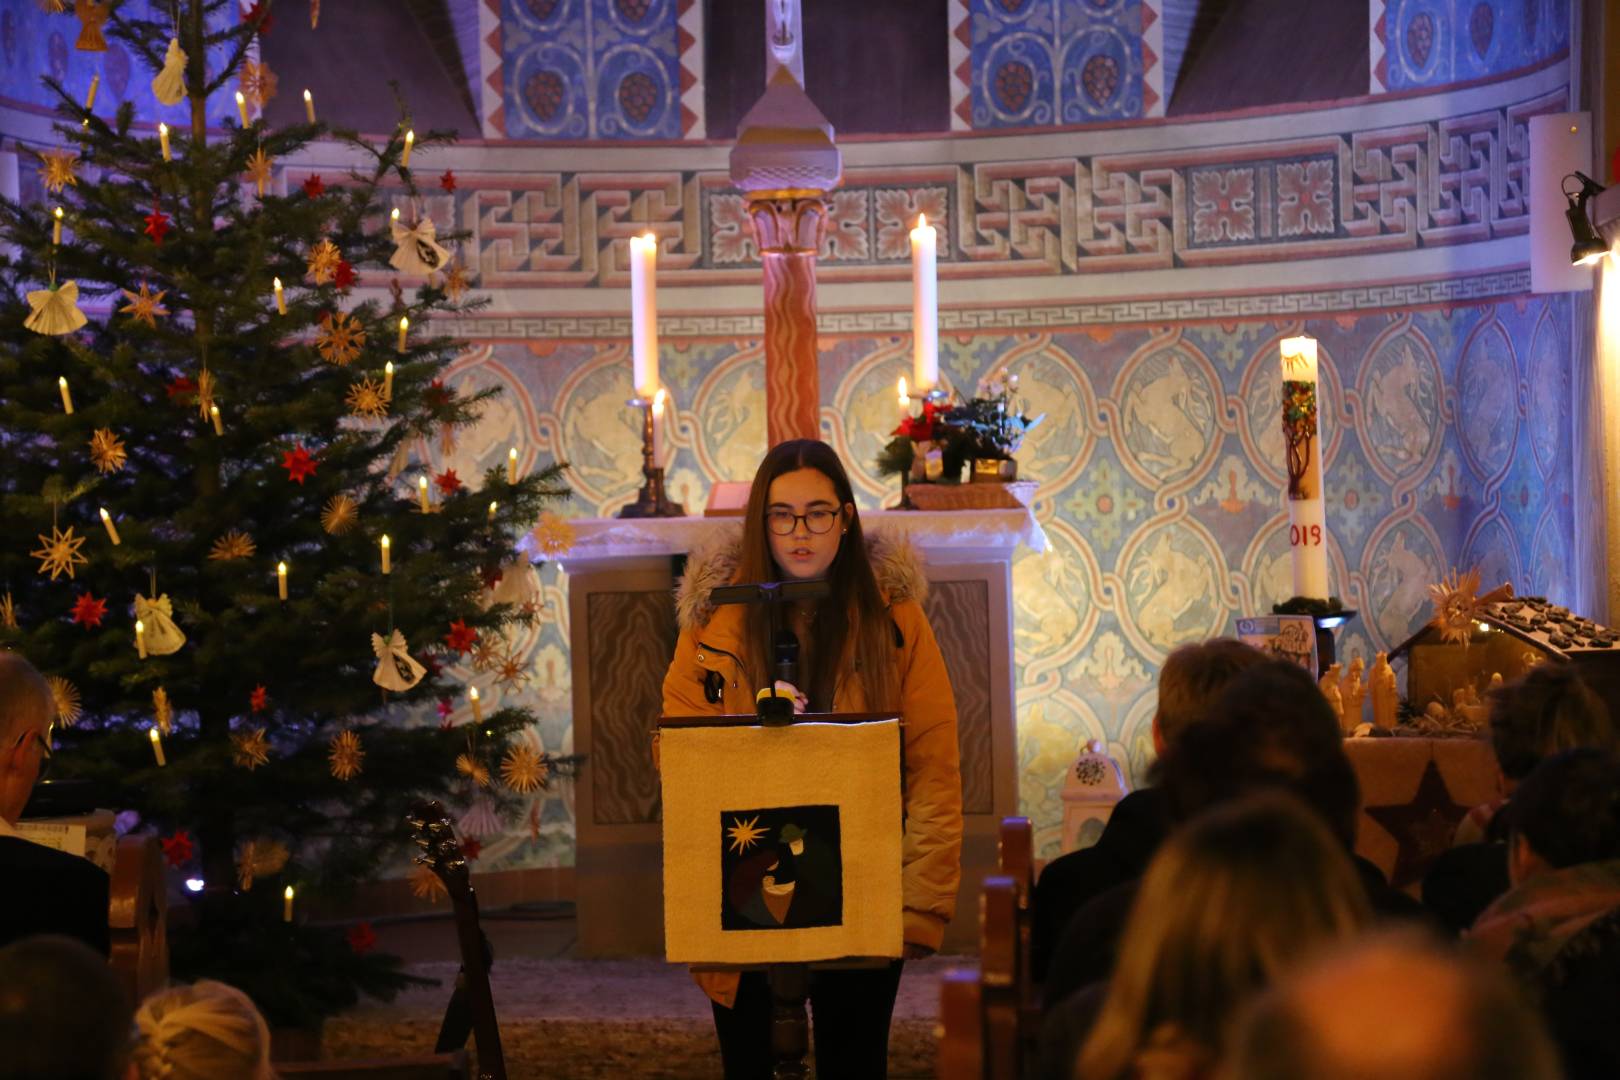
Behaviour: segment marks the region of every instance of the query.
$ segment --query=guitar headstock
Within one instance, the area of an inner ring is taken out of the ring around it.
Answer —
[[[443,882],[453,899],[470,894],[470,880],[467,857],[455,832],[451,818],[441,804],[432,800],[423,800],[415,805],[405,820],[411,829],[413,841],[420,850],[414,861],[429,868]]]

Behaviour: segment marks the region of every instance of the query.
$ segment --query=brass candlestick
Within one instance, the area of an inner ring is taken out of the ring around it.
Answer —
[[[683,505],[669,501],[665,491],[663,467],[655,465],[653,400],[636,397],[626,402],[630,407],[641,409],[643,414],[643,471],[644,481],[636,501],[620,509],[615,517],[632,519],[687,516]]]

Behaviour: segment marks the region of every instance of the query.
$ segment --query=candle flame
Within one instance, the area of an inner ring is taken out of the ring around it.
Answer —
[[[167,124],[163,122],[160,122],[159,127],[160,134],[167,135],[169,129]]]
[[[278,576],[284,576],[287,572],[287,564],[283,561],[277,563],[277,570]]]
[[[57,220],[61,220],[63,217],[63,209],[59,206],[54,209],[54,215]]]
[[[144,621],[137,619],[135,625],[135,630],[138,636],[144,633]]]
[[[919,213],[916,226],[919,230],[928,228],[928,226],[925,213]]]
[[[237,91],[234,96],[237,104],[241,105],[245,103],[245,98],[243,92]]]
[[[402,315],[399,324],[401,330],[406,330],[409,326],[409,322],[408,317]]]
[[[287,901],[293,899],[295,894],[293,886],[289,885],[284,888],[284,897]]]
[[[303,98],[306,102],[310,102],[312,99],[312,95],[310,90],[307,88],[303,90]]]
[[[391,543],[390,538],[386,533],[381,536],[380,542],[381,546],[386,549],[390,547]]]
[[[475,686],[469,688],[468,695],[469,693],[469,699],[475,702],[480,701],[480,694],[478,688]]]
[[[275,290],[279,291],[283,288],[281,280],[278,276],[273,279],[273,286]]]
[[[160,738],[159,732],[157,726],[153,726],[148,728],[150,741],[154,743],[158,743]]]

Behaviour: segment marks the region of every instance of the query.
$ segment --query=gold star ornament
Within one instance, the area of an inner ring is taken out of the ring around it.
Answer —
[[[329,745],[329,760],[331,775],[338,780],[347,781],[361,773],[364,753],[359,736],[353,730],[346,730],[333,738]]]
[[[262,109],[277,93],[279,80],[267,63],[247,61],[242,64],[239,75],[239,86],[244,96]]]
[[[471,753],[462,753],[456,760],[456,769],[458,773],[467,777],[479,786],[488,787],[491,779],[489,768]]]
[[[76,170],[78,159],[77,152],[65,150],[51,150],[38,153],[44,169],[44,182],[48,191],[53,193],[60,192],[67,185],[77,186],[78,180]]]
[[[261,146],[249,158],[245,175],[255,182],[258,195],[262,198],[264,194],[266,184],[271,178],[273,162]]]
[[[49,574],[53,582],[65,571],[70,580],[75,577],[75,565],[87,565],[88,559],[78,552],[85,542],[85,537],[75,536],[73,526],[64,531],[53,525],[50,537],[40,534],[37,538],[43,547],[31,552],[30,556],[42,560],[38,574]]]
[[[520,794],[528,794],[545,786],[551,767],[545,756],[526,745],[519,745],[509,749],[501,764],[502,778],[507,787]]]
[[[323,239],[311,250],[308,261],[308,273],[317,285],[332,281],[336,270],[342,258],[340,249],[328,239]]]
[[[360,382],[351,384],[345,400],[351,415],[358,418],[381,420],[387,416],[388,402],[383,392],[384,386],[367,376]]]
[[[245,732],[239,732],[231,735],[233,759],[236,764],[252,771],[259,766],[267,764],[269,748],[265,728],[261,727]]]
[[[213,561],[230,561],[249,558],[256,553],[256,545],[250,536],[240,530],[232,529],[216,539],[210,550],[208,558]]]
[[[167,316],[170,312],[160,304],[167,290],[152,294],[147,283],[142,282],[138,293],[126,289],[120,290],[130,303],[118,308],[120,312],[130,315],[131,321],[142,322],[155,330],[155,318],[159,316]]]
[[[47,677],[55,709],[56,722],[65,727],[72,727],[82,716],[81,700],[79,692],[72,682],[63,677],[53,675]]]
[[[92,462],[103,475],[121,470],[127,462],[127,450],[121,439],[110,429],[102,428],[95,431],[89,445]]]
[[[458,259],[449,266],[445,273],[444,290],[448,297],[454,302],[459,302],[471,285],[471,279],[465,268]]]
[[[324,319],[316,338],[317,348],[323,360],[345,367],[358,356],[366,340],[366,333],[356,318],[344,312],[335,312]]]
[[[338,494],[329,499],[322,512],[321,521],[323,529],[330,535],[341,535],[354,527],[358,517],[358,509],[355,500],[347,494]]]

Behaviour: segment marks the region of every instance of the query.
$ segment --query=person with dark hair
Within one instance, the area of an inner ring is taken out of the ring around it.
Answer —
[[[1516,788],[1546,756],[1564,750],[1587,746],[1612,751],[1620,749],[1620,738],[1603,700],[1587,684],[1573,664],[1548,662],[1536,666],[1520,679],[1497,688],[1489,694],[1489,730],[1505,796],[1471,809],[1457,829],[1456,846],[1441,855],[1429,869],[1422,886],[1423,903],[1447,925],[1459,932],[1470,926],[1491,902],[1509,889],[1506,808]]]
[[[1269,658],[1235,676],[1212,705],[1206,719],[1189,727],[1160,760],[1159,774],[1172,821],[1178,826],[1212,807],[1260,791],[1286,791],[1312,810],[1341,844],[1362,881],[1376,915],[1421,919],[1424,913],[1415,901],[1391,888],[1377,867],[1353,853],[1359,813],[1359,783],[1344,748],[1338,720],[1314,680],[1293,662]],[[1106,978],[1113,965],[1117,944],[1138,883],[1131,880],[1102,893],[1079,910],[1066,927],[1042,990],[1048,1008],[1088,984]]]
[[[40,934],[0,948],[0,1080],[120,1080],[127,1072],[132,1006],[104,958],[73,938]]]
[[[1161,787],[1143,786],[1125,796],[1116,806],[1095,845],[1060,856],[1045,867],[1037,881],[1032,905],[1031,942],[1032,975],[1037,982],[1044,981],[1051,957],[1070,918],[1088,901],[1113,887],[1141,876],[1169,829],[1170,821]],[[1216,696],[1235,675],[1265,659],[1265,654],[1233,638],[1218,638],[1179,647],[1168,656],[1159,673],[1157,702],[1151,729],[1155,754],[1161,757],[1186,729],[1201,719]]]
[[[898,712],[903,719],[904,813],[902,868],[904,956],[918,959],[937,950],[956,904],[963,822],[955,703],[945,664],[922,605],[927,586],[918,558],[906,542],[864,534],[847,473],[832,447],[816,440],[791,440],[770,449],[753,478],[741,534],[692,555],[677,594],[678,645],[662,686],[665,715],[753,713],[756,691],[769,685],[792,698],[795,712]],[[902,965],[898,962],[879,969],[817,972],[811,976],[810,998],[817,1069],[824,1076],[881,1077],[886,1073],[888,1032]],[[772,1002],[764,973],[718,972],[697,976],[711,1000],[727,1080],[769,1076]],[[724,584],[826,579],[831,591],[825,600],[792,604],[783,621],[799,640],[801,687],[773,680],[767,614],[757,605],[714,606],[711,593]]]
[[[1247,1080],[1560,1080],[1556,1055],[1535,1012],[1504,976],[1469,958],[1440,948],[1424,936],[1386,934],[1356,942],[1326,955],[1262,995],[1238,1023],[1225,1075]]]
[[[45,678],[18,653],[0,650],[0,881],[8,886],[0,890],[0,945],[35,934],[63,934],[74,937],[106,956],[110,948],[109,916],[110,886],[108,874],[82,857],[35,844],[14,831],[35,784],[49,762],[56,705]]]
[[[1510,822],[1509,863],[1510,890],[1488,907],[1468,934],[1469,943],[1482,954],[1500,960],[1537,996],[1562,1054],[1570,1080],[1620,1076],[1620,1030],[1614,1023],[1616,1002],[1620,1000],[1620,757],[1589,747],[1558,753],[1544,760],[1518,788],[1506,812]]]

